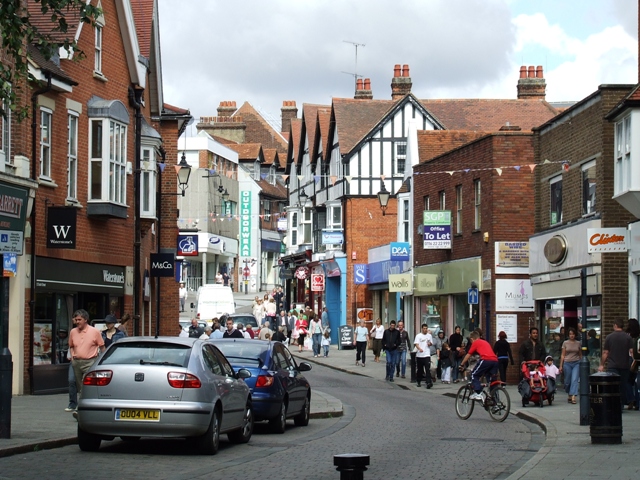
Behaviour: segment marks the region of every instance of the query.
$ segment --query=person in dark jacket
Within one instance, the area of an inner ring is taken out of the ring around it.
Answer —
[[[493,348],[495,353],[498,358],[498,363],[500,378],[502,382],[506,383],[506,371],[510,360],[511,365],[514,365],[514,362],[510,345],[507,340],[507,335],[504,331],[500,331],[498,336],[499,338],[495,343]]]
[[[451,353],[452,373],[452,379],[454,383],[458,383],[459,369],[460,364],[464,355],[460,356],[460,351],[463,347],[463,338],[461,334],[461,329],[459,326],[455,326],[454,332],[449,338],[449,344]]]
[[[386,352],[386,357],[387,361],[386,366],[386,380],[393,382],[393,378],[398,356],[398,350],[401,340],[400,332],[395,328],[396,324],[395,319],[390,322],[389,328],[384,331],[382,341],[382,347]]]
[[[533,360],[539,360],[543,362],[546,356],[546,351],[544,346],[539,339],[539,331],[537,327],[532,327],[530,330],[530,338],[521,345],[519,352],[519,360],[521,365],[523,362]]]
[[[204,328],[198,324],[198,322],[196,318],[191,319],[191,324],[189,327],[188,332],[188,336],[192,338],[200,338],[204,332]]]

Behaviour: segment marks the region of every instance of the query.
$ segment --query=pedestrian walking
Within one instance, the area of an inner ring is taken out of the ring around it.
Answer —
[[[328,358],[331,342],[330,332],[327,330],[325,330],[322,337],[321,343],[323,350],[324,358]]]
[[[99,353],[105,350],[104,342],[101,333],[94,327],[89,324],[89,315],[87,311],[83,309],[74,311],[73,319],[77,327],[71,330],[69,340],[69,346],[71,353],[71,358],[75,376],[78,393],[79,398],[82,393],[83,377],[95,362]]]
[[[493,348],[496,355],[498,359],[498,363],[500,378],[503,383],[506,383],[506,373],[509,361],[513,367],[514,362],[510,345],[507,340],[507,335],[504,331],[500,331],[498,336],[499,338],[495,343]]]
[[[428,324],[422,324],[421,328],[421,332],[417,334],[414,340],[414,345],[416,349],[417,375],[416,379],[417,381],[416,385],[420,388],[423,379],[427,381],[426,389],[430,389],[433,385],[430,370],[430,347],[433,340],[431,334],[428,333]]]
[[[399,331],[395,328],[396,324],[395,320],[392,320],[389,325],[389,329],[383,330],[382,347],[386,353],[386,380],[393,382],[393,377],[397,362],[397,358],[398,348],[400,344],[400,336]]]
[[[606,336],[603,348],[600,365],[598,371],[604,371],[606,365],[606,371],[620,375],[620,398],[623,407],[629,405],[633,408],[632,400],[629,396],[628,386],[630,371],[630,360],[633,355],[633,344],[631,336],[623,330],[624,326],[623,320],[619,319],[614,321],[613,332]]]
[[[565,386],[565,390],[568,395],[568,402],[575,404],[577,403],[576,397],[578,394],[579,368],[579,363],[582,357],[581,346],[580,342],[576,339],[577,331],[573,328],[569,328],[568,331],[569,338],[563,343],[560,363],[559,367],[559,371],[564,374]],[[629,338],[629,346],[630,344],[630,337],[626,336]],[[621,334],[626,335],[623,331]]]
[[[179,293],[180,311],[183,312],[185,311],[185,305],[187,297],[187,290],[184,283],[181,282],[180,285],[179,289]]]
[[[323,333],[323,328],[320,319],[317,317],[310,321],[309,330],[312,339],[312,343],[313,353],[314,357],[319,357],[321,348],[322,337]]]
[[[406,369],[407,351],[411,349],[412,347],[408,332],[404,328],[404,321],[398,321],[397,325],[400,336],[400,345],[398,348],[398,357],[396,367],[396,377],[405,378]]]
[[[374,358],[374,362],[380,362],[380,356],[382,348],[382,341],[383,335],[385,330],[383,326],[380,318],[378,318],[375,323],[370,332],[370,337],[372,340],[372,347]]]
[[[299,352],[303,351],[305,339],[308,332],[307,327],[308,329],[307,317],[302,313],[296,322],[296,329],[298,333],[298,340]]]
[[[364,320],[360,319],[356,328],[355,333],[354,344],[356,347],[356,366],[358,366],[360,361],[362,362],[362,366],[365,367],[366,357],[366,352],[369,335],[369,331],[364,325]]]

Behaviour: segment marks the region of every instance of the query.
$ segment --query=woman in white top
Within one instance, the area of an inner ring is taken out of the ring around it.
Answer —
[[[369,337],[369,333],[368,329],[364,325],[364,321],[359,319],[358,324],[355,330],[354,340],[354,344],[357,350],[356,357],[356,366],[358,366],[361,359],[362,362],[362,366],[365,367],[366,356],[367,342]]]
[[[259,326],[263,325],[262,324],[265,313],[265,309],[263,303],[261,299],[257,299],[253,307],[253,315],[255,318],[258,325]]]
[[[268,302],[265,303],[264,306],[266,316],[271,317],[273,317],[269,319],[273,327],[275,324],[273,321],[276,315],[276,305],[275,301],[273,297],[271,297]]]
[[[314,318],[309,324],[309,331],[311,335],[312,340],[312,344],[314,357],[319,357],[321,348],[322,334],[324,333],[324,329],[319,318]]]
[[[374,361],[380,363],[380,355],[382,348],[382,340],[384,332],[384,328],[380,318],[376,319],[376,325],[372,327],[370,332],[372,340],[372,348],[374,356]]]

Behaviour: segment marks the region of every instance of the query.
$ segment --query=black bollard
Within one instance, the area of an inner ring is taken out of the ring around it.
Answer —
[[[410,383],[416,383],[416,352],[410,352]]]
[[[8,348],[2,348],[0,355],[0,438],[11,438],[11,412],[12,390],[12,373],[13,367],[11,354]]]
[[[351,453],[349,454],[344,454],[334,455],[334,465],[340,473],[340,480],[363,480],[363,474],[367,469],[367,467],[370,463],[370,455]]]

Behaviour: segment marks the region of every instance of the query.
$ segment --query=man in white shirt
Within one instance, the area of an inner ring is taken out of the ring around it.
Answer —
[[[416,349],[417,373],[417,387],[421,387],[421,382],[423,378],[426,379],[427,387],[425,388],[430,389],[433,385],[430,370],[430,350],[433,340],[431,334],[428,333],[428,324],[422,324],[421,329],[421,333],[417,334],[414,341],[414,345]]]

